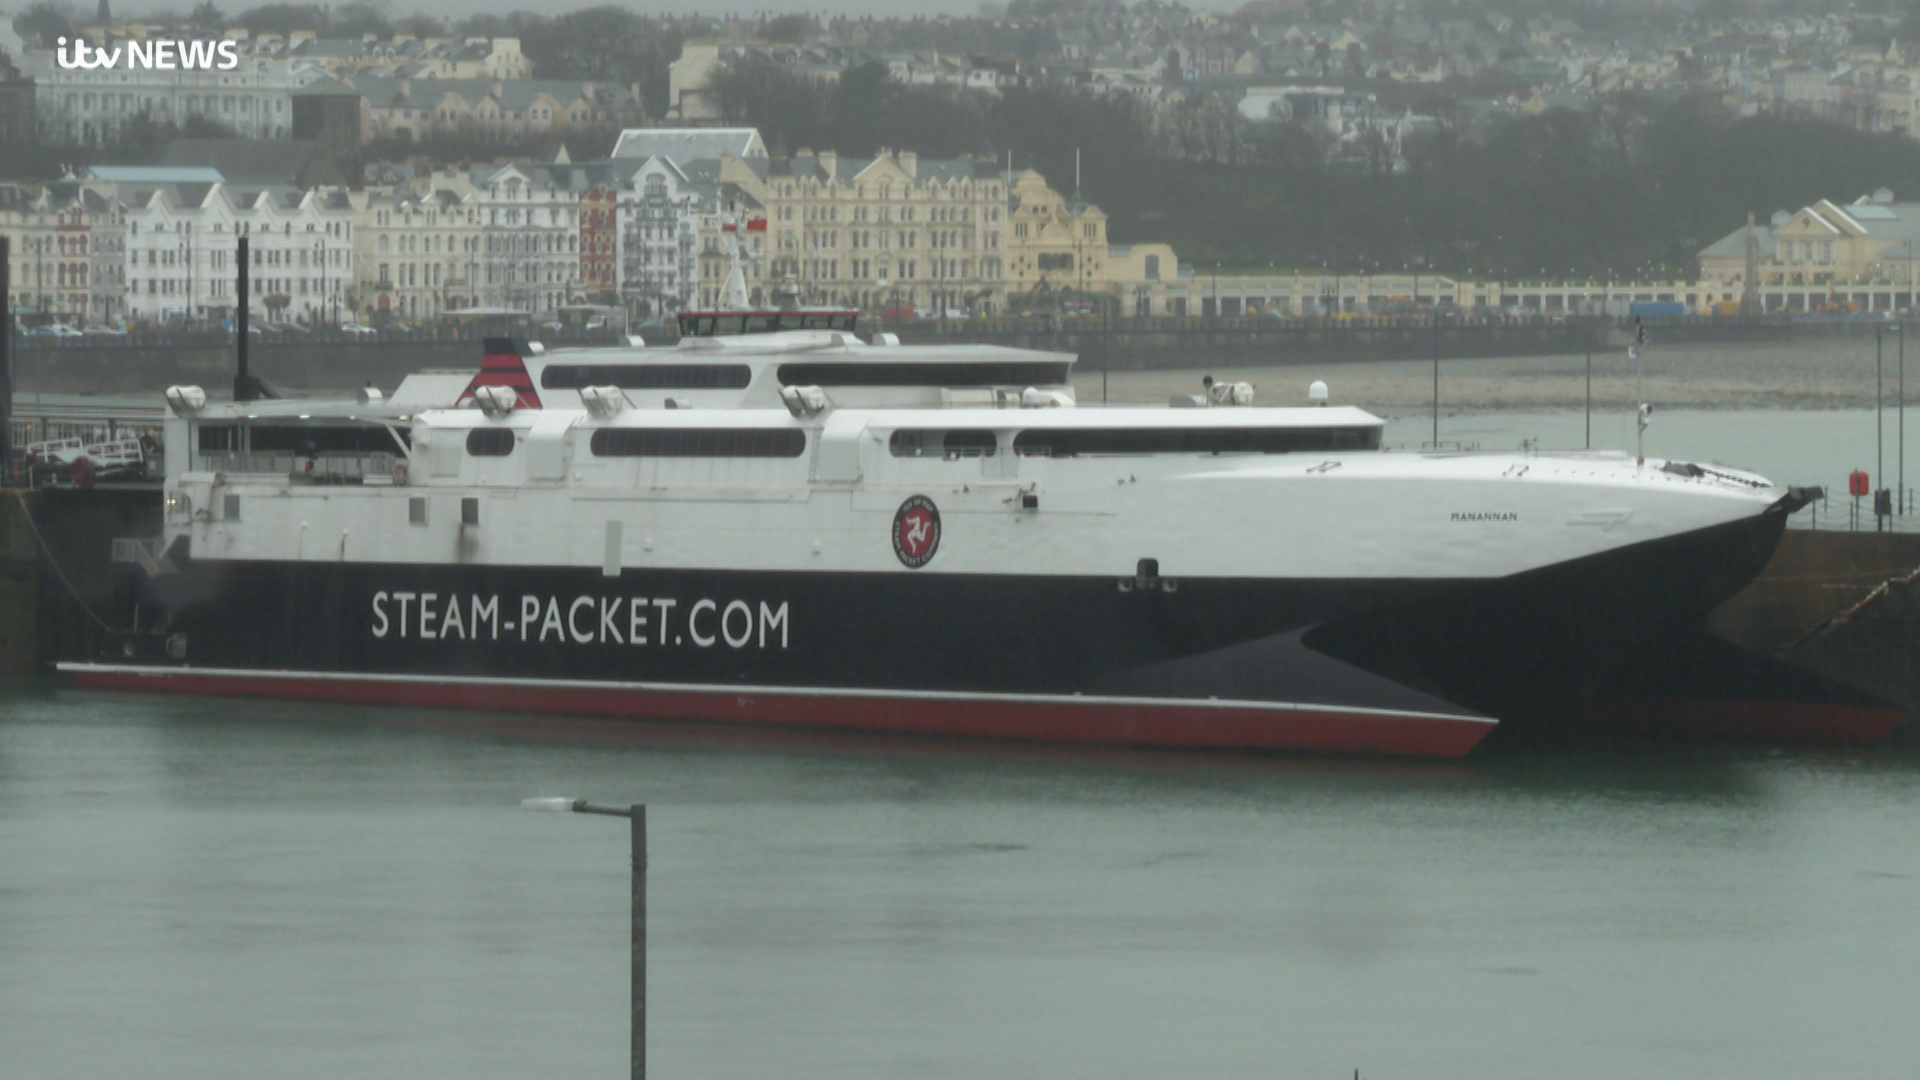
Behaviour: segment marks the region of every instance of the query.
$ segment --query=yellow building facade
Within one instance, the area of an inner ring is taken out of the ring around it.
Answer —
[[[1161,243],[1115,245],[1108,243],[1108,216],[1098,207],[1077,198],[1069,199],[1051,187],[1041,173],[1028,169],[1014,181],[1009,200],[1006,283],[1009,306],[1015,310],[1094,309],[1118,315],[1187,314],[1187,287],[1172,247]]]
[[[998,314],[1005,310],[1007,197],[1004,177],[988,159],[921,159],[915,153],[882,151],[869,159],[803,150],[783,159],[724,158],[717,173],[720,210],[732,201],[745,218],[764,215],[766,222],[758,267],[748,273],[750,289],[790,281],[798,285],[803,302],[847,306],[874,313],[907,308],[949,316]],[[726,275],[716,219],[702,222],[702,297],[711,298]],[[726,190],[738,190],[745,199],[729,199]]]

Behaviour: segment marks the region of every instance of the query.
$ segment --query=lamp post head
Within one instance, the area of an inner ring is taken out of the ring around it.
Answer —
[[[554,812],[575,812],[585,800],[556,797],[540,797],[523,800],[520,805],[523,810]]]

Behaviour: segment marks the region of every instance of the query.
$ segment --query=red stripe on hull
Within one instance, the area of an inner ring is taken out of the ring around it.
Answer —
[[[145,670],[69,668],[82,688],[297,699],[373,705],[487,709],[823,728],[901,734],[1212,750],[1275,750],[1461,758],[1494,728],[1493,722],[1473,719],[1316,710],[1311,708],[1210,707],[1176,702],[1086,702],[1013,699],[962,700],[814,693],[690,691],[650,688],[365,679],[164,669]]]
[[[1872,744],[1889,739],[1907,716],[1902,708],[1768,700],[1661,698],[1596,703],[1590,710],[1596,720],[1636,732],[1724,738],[1729,737],[1815,745]]]

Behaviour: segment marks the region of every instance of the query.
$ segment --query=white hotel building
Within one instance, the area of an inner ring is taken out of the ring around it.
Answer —
[[[36,115],[45,135],[91,144],[112,140],[130,120],[144,113],[154,121],[183,124],[193,116],[215,121],[248,138],[287,139],[292,125],[291,92],[325,75],[324,67],[308,62],[243,55],[233,70],[157,70],[142,68],[73,69],[61,67],[52,51],[30,49],[14,60],[23,75],[34,79]]]
[[[235,253],[239,236],[250,237],[250,309],[254,318],[328,325],[352,318],[348,308],[355,215],[346,192],[329,189],[303,191],[289,187],[228,184],[212,169],[96,167],[86,177],[109,189],[123,207],[126,226],[126,308],[130,318],[162,321],[179,318],[217,323],[229,317],[237,301]],[[286,297],[284,307],[269,307],[268,299]]]

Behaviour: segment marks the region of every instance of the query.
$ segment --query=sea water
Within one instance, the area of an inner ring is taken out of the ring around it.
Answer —
[[[338,1078],[414,1080],[623,1075],[628,1063],[629,839],[624,819],[521,812],[521,798],[554,795],[649,805],[649,1066],[655,1076],[874,1080],[1006,1077],[1394,1077],[1443,1078],[1897,1076],[1920,1062],[1920,755],[1909,749],[1792,752],[1757,747],[1497,750],[1453,764],[1058,751],[987,744],[782,736],[696,727],[81,693],[38,681],[6,685],[0,701],[0,1074],[9,1080]]]

